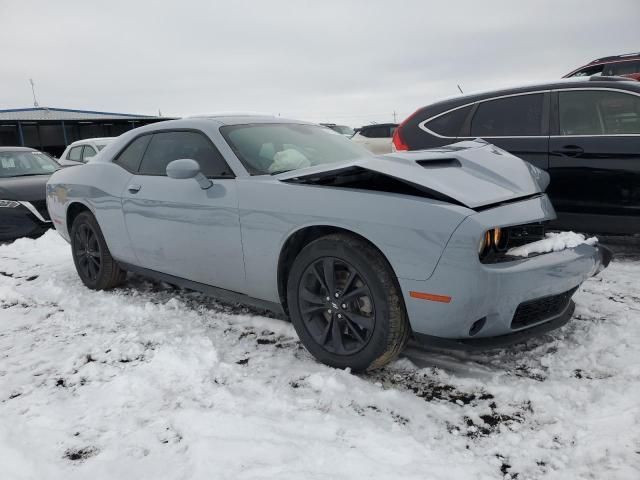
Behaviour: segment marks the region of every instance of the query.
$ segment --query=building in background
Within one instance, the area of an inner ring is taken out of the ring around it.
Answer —
[[[88,138],[117,136],[127,131],[140,126],[170,119],[165,117],[91,111],[56,108],[33,107],[27,108],[0,110],[0,146],[27,146],[46,152],[56,157],[62,154],[67,145],[77,140]]]

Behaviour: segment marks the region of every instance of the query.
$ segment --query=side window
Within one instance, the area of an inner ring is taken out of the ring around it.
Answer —
[[[82,161],[86,162],[88,159],[96,155],[96,151],[93,147],[89,145],[85,145],[84,148],[82,155]]]
[[[595,66],[587,67],[576,72],[571,75],[573,77],[597,76],[603,75],[603,70],[605,66],[601,64]]]
[[[471,136],[478,137],[525,136],[537,136],[542,135],[542,115],[544,94],[540,93],[521,95],[482,102],[478,106],[471,123]]]
[[[166,175],[166,166],[173,160],[186,158],[196,160],[200,165],[202,173],[208,177],[234,177],[221,155],[204,134],[190,131],[170,131],[155,133],[145,153],[138,173],[145,175]]]
[[[640,61],[623,61],[609,64],[605,66],[603,74],[609,76],[613,76],[626,75],[640,72]]]
[[[385,138],[390,137],[389,132],[389,127],[387,126],[373,126],[375,127],[371,127],[367,128],[367,132],[365,136],[369,138]]]
[[[426,128],[427,128],[439,135],[454,138],[459,136],[462,126],[468,114],[472,108],[471,104],[470,106],[459,108],[441,116],[425,124]]]
[[[81,161],[81,158],[82,146],[78,146],[71,148],[67,156],[68,161],[69,160],[76,161]]]
[[[152,135],[145,135],[137,138],[126,147],[113,162],[117,164],[129,171],[133,173],[137,172],[146,149],[151,139]]]
[[[628,134],[640,134],[640,96],[620,92],[601,90],[592,90],[590,91],[559,91],[559,113],[560,131],[562,135],[605,135]]]

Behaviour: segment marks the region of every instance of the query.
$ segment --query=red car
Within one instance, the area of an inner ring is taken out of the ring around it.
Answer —
[[[603,76],[622,76],[631,78],[640,81],[640,52],[606,57],[595,60],[565,75],[563,78],[600,75]]]

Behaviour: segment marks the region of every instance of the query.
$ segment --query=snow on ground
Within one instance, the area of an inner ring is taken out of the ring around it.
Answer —
[[[489,353],[413,352],[379,372],[361,376],[319,365],[299,344],[293,329],[287,322],[237,307],[223,306],[204,296],[132,276],[124,287],[111,292],[93,292],[83,287],[74,270],[68,246],[54,231],[37,240],[24,239],[0,248],[0,479],[242,479],[265,478],[292,479],[388,478],[443,479],[640,479],[640,247],[621,246],[622,260],[615,260],[601,276],[588,281],[577,294],[574,320],[559,331],[511,349]]]

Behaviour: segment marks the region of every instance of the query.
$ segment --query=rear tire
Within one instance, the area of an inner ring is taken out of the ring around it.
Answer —
[[[124,282],[127,272],[121,269],[111,255],[107,246],[100,228],[94,216],[89,212],[81,212],[74,220],[71,229],[71,239],[72,255],[77,272],[86,287],[96,290],[104,290],[113,288]]]
[[[397,280],[390,266],[381,253],[366,241],[348,234],[331,234],[313,241],[302,250],[293,262],[287,285],[287,299],[292,322],[303,344],[314,357],[321,362],[336,368],[350,368],[354,371],[370,370],[381,367],[392,360],[403,350],[410,335],[410,328]]]

